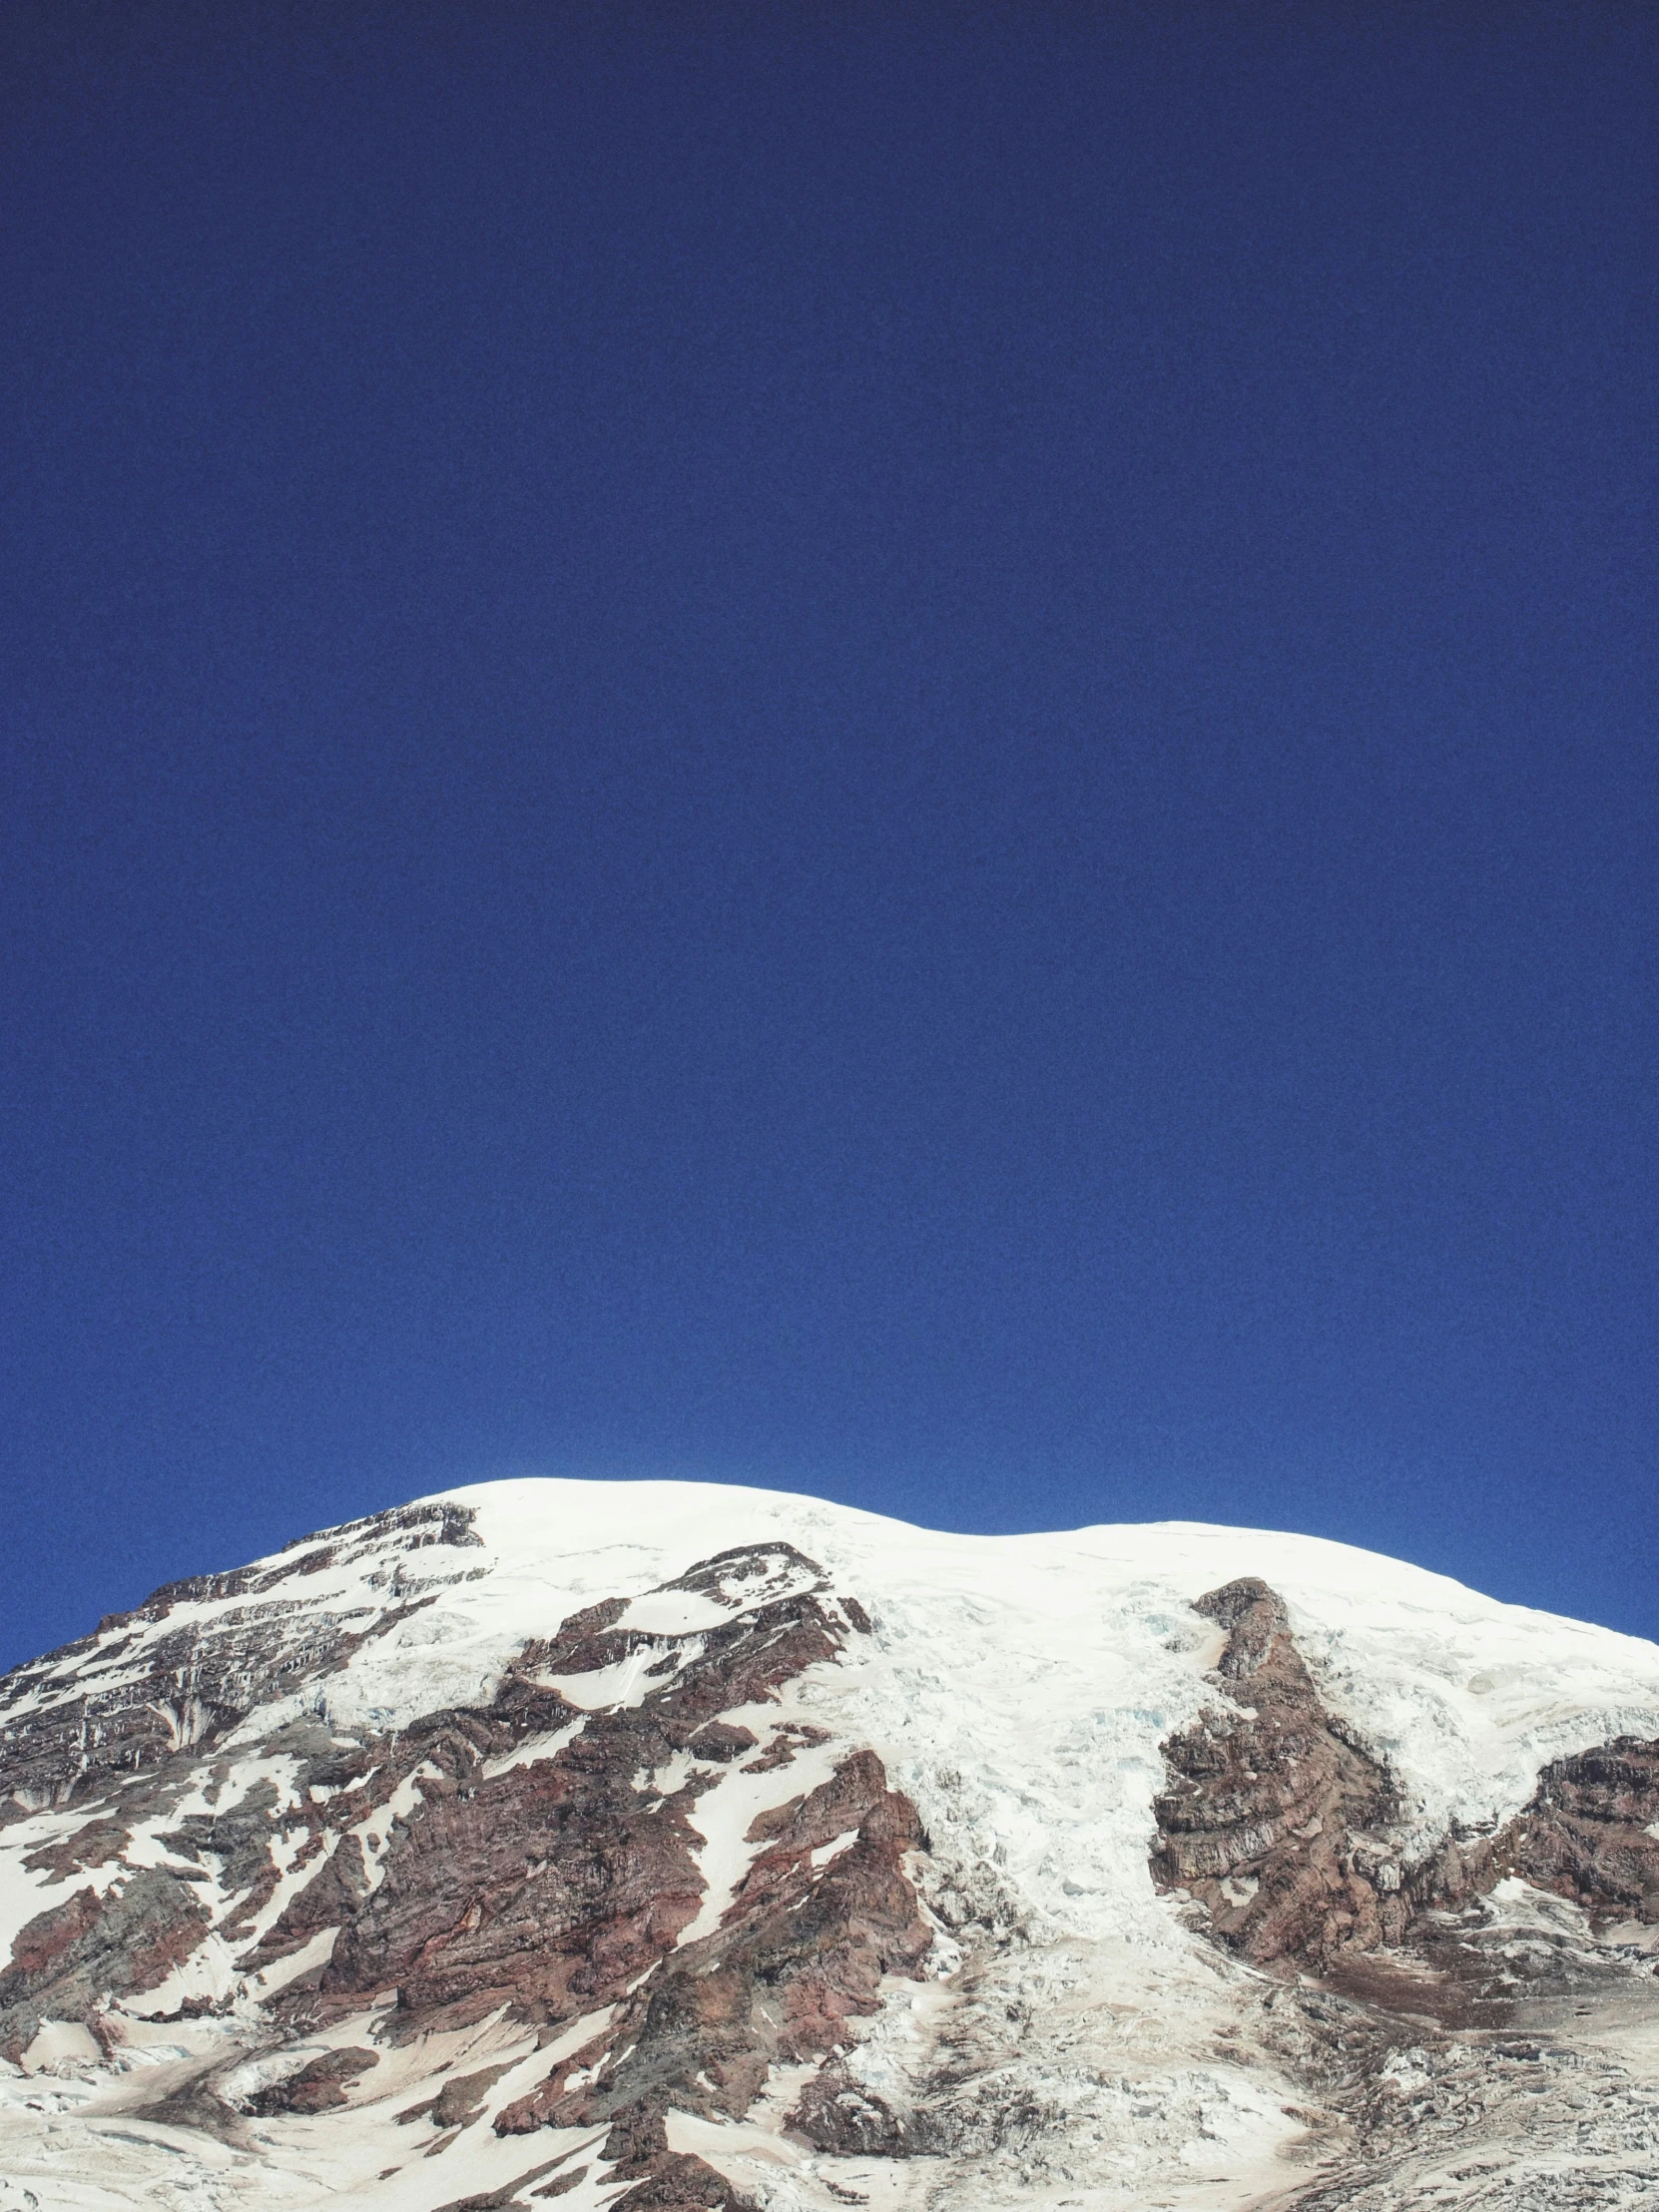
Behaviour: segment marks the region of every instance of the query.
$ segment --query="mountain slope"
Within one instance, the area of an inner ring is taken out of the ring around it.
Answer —
[[[701,1485],[522,1481],[470,1487],[313,1537],[254,1566],[177,1585],[0,1685],[0,2207],[355,2205],[399,2212],[470,2206],[778,2207],[1608,2205],[1659,2200],[1659,1648],[1495,1602],[1400,1563],[1302,1537],[1176,1524],[997,1539],[937,1535],[805,1498]]]

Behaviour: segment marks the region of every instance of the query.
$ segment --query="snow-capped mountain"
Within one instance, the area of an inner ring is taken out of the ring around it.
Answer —
[[[251,1566],[178,1584],[0,1685],[0,2209],[341,2207],[377,2212],[570,2211],[1096,2208],[1659,2205],[1659,1647],[1493,1601],[1413,1567],[1311,1538],[1179,1523],[998,1539],[935,1534],[802,1497],[707,1485],[546,1481],[467,1487],[308,1538]]]

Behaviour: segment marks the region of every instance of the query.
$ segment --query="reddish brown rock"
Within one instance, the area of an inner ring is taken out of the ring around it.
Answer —
[[[1520,1815],[1490,1838],[1451,1839],[1411,1881],[1412,1899],[1423,1908],[1459,1903],[1488,1892],[1498,1880],[1513,1876],[1581,1905],[1597,1923],[1636,1921],[1659,1924],[1659,1838],[1650,1832],[1659,1822],[1659,1742],[1625,1737],[1559,1759],[1542,1769],[1534,1795]]]
[[[691,1782],[665,1801],[647,1780],[731,1708],[764,1701],[811,1663],[835,1656],[839,1638],[816,1595],[785,1596],[693,1638],[653,1639],[616,1629],[621,1604],[594,1606],[567,1623],[556,1639],[528,1647],[488,1713],[438,1715],[399,1744],[404,1772],[436,1766],[418,1816],[396,1831],[378,1887],[351,1910],[317,1992],[330,2014],[394,1989],[403,2027],[471,2021],[506,2002],[530,2019],[558,2022],[613,2000],[673,1945],[701,1907],[702,1885],[688,1812],[713,1776]],[[590,1714],[580,1735],[553,1757],[480,1777],[485,1753],[526,1733],[544,1733],[579,1716],[546,1682],[597,1671],[650,1650],[658,1683],[638,1706]],[[349,1858],[329,1867],[287,1909],[269,1940],[273,1953],[336,1919],[355,1876]],[[727,1764],[737,1747],[716,1739],[717,1763]]]
[[[713,2118],[743,2116],[774,2066],[825,2057],[847,2048],[858,2020],[876,2011],[884,1973],[917,1974],[931,1940],[901,1862],[921,1838],[909,1801],[888,1790],[879,1761],[868,1751],[852,1755],[819,1788],[757,1821],[750,1840],[764,1844],[717,1932],[666,1957],[605,2037],[555,2070],[547,2084],[497,2118],[497,2130],[508,2133],[541,2123],[577,2127],[612,2120],[605,2156],[619,2161],[619,2178],[669,2106]],[[845,1838],[844,1848],[816,1868],[813,1854]],[[579,2088],[565,2084],[591,2072]]]
[[[1345,1949],[1369,1950],[1402,1936],[1410,1916],[1392,1841],[1385,1830],[1396,1809],[1390,1778],[1324,1706],[1295,1647],[1282,1602],[1266,1583],[1245,1577],[1199,1599],[1195,1608],[1230,1632],[1216,1674],[1233,1699],[1163,1745],[1171,1786],[1155,1803],[1158,1835],[1151,1868],[1160,1887],[1185,1889],[1208,1909],[1213,1934],[1255,1962],[1296,1959],[1319,1964]]]
[[[121,1822],[106,1818],[94,1820],[59,1843],[39,1849],[22,1861],[25,1871],[48,1877],[55,1882],[66,1880],[76,1873],[96,1869],[120,1859],[131,1840],[131,1829]]]
[[[889,2103],[864,2084],[855,2081],[844,2065],[830,2060],[811,2079],[788,2117],[789,2129],[819,2149],[842,2156],[907,2156],[915,2147],[913,2118],[894,2109]]]
[[[1504,1857],[1510,1870],[1582,1904],[1597,1918],[1659,1922],[1659,1741],[1621,1738],[1553,1763],[1542,1771],[1534,1798],[1515,1826]]]
[[[33,1919],[16,1936],[9,1965],[0,1974],[0,2054],[15,2061],[32,2041],[43,2019],[85,2020],[105,1997],[142,1993],[159,1985],[195,1949],[210,1922],[192,1888],[160,1870],[141,1869],[101,1896],[88,1887]]]
[[[619,2197],[610,2200],[610,2212],[757,2212],[754,2202],[706,2162],[692,2155],[664,2153],[654,2164],[650,2173]]]
[[[193,1884],[218,1870],[225,1940],[249,1936],[282,1879],[294,1893],[239,1969],[253,1975],[331,1935],[270,2008],[298,2032],[373,2007],[377,2040],[468,2026],[499,2010],[552,2036],[569,2021],[616,2007],[611,2024],[494,2123],[503,2134],[578,2123],[632,2212],[736,2211],[745,2201],[711,2166],[670,2152],[662,2118],[669,2105],[715,2117],[742,2116],[776,2064],[834,2058],[879,2004],[883,1974],[916,1974],[930,1941],[904,1862],[923,1843],[915,1814],[870,1752],[850,1749],[830,1775],[754,1822],[752,1864],[713,1935],[681,1947],[705,1901],[696,1805],[735,1771],[779,1775],[830,1738],[794,1715],[761,1732],[740,1722],[869,1626],[855,1602],[830,1595],[817,1565],[782,1542],[740,1547],[704,1562],[665,1589],[707,1599],[695,1632],[629,1630],[625,1600],[592,1604],[520,1652],[489,1704],[430,1713],[391,1736],[339,1743],[318,1720],[289,1720],[258,1748],[284,1763],[281,1789],[264,1779],[217,1811],[166,1813],[211,1765],[215,1735],[285,1677],[323,1672],[383,1621],[316,1618],[301,1627],[285,1585],[374,1536],[365,1524],[312,1542],[271,1567],[158,1592],[141,1617],[153,1629],[191,1598],[236,1599],[203,1635],[199,1623],[158,1637],[142,1680],[100,1700],[97,1661],[122,1662],[124,1636],[83,1650],[88,1678],[49,1720],[20,1716],[0,1772],[32,1800],[86,1798],[88,1818],[40,1854],[38,1872],[63,1878],[119,1862],[136,1822],[167,1818],[172,1869],[130,1874],[101,1901],[88,1888],[37,1919],[0,1981],[0,2027],[20,2049],[42,2017],[93,2018],[102,1991],[151,1988],[192,1949],[207,1926]],[[323,2113],[345,2102],[375,2051],[321,2053],[251,2101],[254,2114]],[[486,2112],[501,2066],[457,2075],[399,2116],[444,2144]],[[391,1531],[396,1544],[465,1544],[466,1523],[442,1516]],[[564,2158],[541,2164],[483,2204],[571,2186]],[[612,1670],[631,1703],[579,1696],[602,1670]],[[206,2091],[175,2120],[207,2126],[214,2098]],[[168,1703],[161,1742],[139,1705]]]
[[[1521,1815],[1491,1836],[1452,1835],[1423,1865],[1402,1869],[1388,1827],[1396,1812],[1388,1773],[1324,1706],[1293,1643],[1282,1603],[1266,1584],[1247,1578],[1198,1600],[1197,1609],[1229,1630],[1215,1678],[1232,1700],[1163,1746],[1171,1784],[1157,1802],[1158,1836],[1151,1867],[1161,1887],[1185,1889],[1208,1909],[1212,1934],[1258,1963],[1281,1960],[1354,1974],[1356,1956],[1409,1943],[1457,1981],[1481,1970],[1440,1909],[1467,1905],[1511,1875],[1580,1904],[1600,1923],[1659,1918],[1659,1745],[1626,1737],[1558,1760],[1541,1772],[1535,1794]]]
[[[348,2085],[378,2064],[379,2053],[361,2046],[331,2050],[311,2060],[283,2080],[262,2090],[249,2099],[246,2109],[257,2117],[282,2113],[312,2114],[346,2104]]]
[[[688,1748],[695,1756],[724,1764],[741,1757],[748,1751],[759,1748],[759,1740],[749,1728],[716,1721],[705,1724],[689,1741]]]

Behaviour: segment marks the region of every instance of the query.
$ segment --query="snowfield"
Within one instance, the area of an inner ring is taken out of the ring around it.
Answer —
[[[252,1713],[228,1747],[225,1792],[276,1787],[272,1853],[282,1868],[282,1764],[260,1749],[286,1719],[317,1719],[342,1742],[490,1699],[516,1653],[598,1599],[632,1600],[623,1624],[647,1636],[696,1637],[720,1612],[694,1593],[647,1595],[724,1549],[780,1538],[815,1561],[871,1622],[837,1662],[818,1663],[767,1716],[872,1748],[920,1814],[929,1846],[921,1892],[938,1934],[926,1980],[894,1984],[850,2062],[855,2079],[891,2099],[951,2053],[964,2149],[955,2157],[831,2157],[802,2148],[782,2127],[799,2082],[775,2080],[743,2124],[671,2117],[670,2147],[694,2152],[771,2212],[1034,2206],[1225,2208],[1289,2203],[1318,2182],[1322,2129],[1270,1979],[1212,1945],[1148,1874],[1165,1740],[1211,1706],[1222,1632],[1191,1609],[1196,1597],[1247,1574],[1273,1585],[1325,1701],[1393,1772],[1416,1856],[1453,1834],[1486,1835],[1524,1807],[1546,1761],[1621,1736],[1659,1738],[1659,1646],[1504,1603],[1398,1561],[1306,1536],[1175,1522],[1001,1538],[935,1533],[803,1496],[715,1485],[523,1479],[440,1493],[473,1513],[479,1548],[386,1560],[373,1550],[281,1587],[296,1638],[312,1610],[370,1618],[430,1598],[344,1661]],[[243,2144],[145,2113],[169,2067],[186,2078],[215,2038],[245,2032],[263,1994],[238,1963],[254,1946],[210,1938],[166,1986],[133,2000],[131,2033],[112,2061],[77,2023],[45,2027],[18,2067],[0,2063],[0,2212],[104,2212],[138,2204],[188,2212],[335,2205],[371,2212],[435,2212],[507,2188],[538,2163],[583,2148],[558,2130],[496,2138],[487,2121],[549,2071],[550,2052],[505,2018],[396,2053],[361,2101],[315,2117],[254,2122]],[[1514,2126],[1513,2143],[1531,2142],[1558,2092],[1569,2131],[1524,2174],[1514,2150],[1354,2181],[1330,2205],[1659,2205],[1659,2023],[1633,1999],[1623,2029],[1605,2021]],[[754,1816],[830,1773],[828,1747],[777,1778],[735,1769],[697,1802],[707,1900],[688,1940],[714,1926],[749,1864]],[[26,1922],[119,1866],[55,1877],[23,1863],[78,1827],[86,1813],[42,1804],[0,1826],[0,1961]],[[229,1595],[188,1600],[137,1636],[116,1629],[62,1677],[44,1677],[10,1716],[143,1677],[147,1644],[248,1606]],[[504,2068],[456,2149],[416,2157],[397,2114],[436,2072]],[[1588,1942],[1570,1908],[1512,1884],[1486,1908],[1505,1941]],[[560,1680],[584,1711],[644,1695],[642,1664]],[[1443,2051],[1421,2077],[1394,2058],[1388,2094],[1433,2106],[1449,2077]],[[589,2155],[588,2179],[563,2193],[564,2212],[587,2212],[615,2197]],[[381,1810],[359,1824],[370,1881],[392,1817]],[[360,2046],[374,2026],[365,2016],[307,2048]],[[126,1864],[170,1864],[159,1821]],[[268,1928],[314,1864],[282,1880],[260,1920]],[[225,2002],[222,2013],[163,2021],[191,1996]],[[187,1745],[193,1723],[184,1684],[168,1724]],[[1481,2075],[1489,2125],[1511,2091]],[[562,2038],[572,2051],[604,2023],[589,2017]],[[511,1756],[549,1758],[570,1731]]]

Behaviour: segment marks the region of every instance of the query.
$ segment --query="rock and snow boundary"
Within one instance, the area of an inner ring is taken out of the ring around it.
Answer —
[[[1247,1577],[1270,1587],[1325,1714],[1388,1783],[1389,1848],[1407,1870],[1523,1823],[1551,1764],[1620,1740],[1659,1741],[1659,1647],[1493,1601],[1402,1563],[1306,1537],[1174,1523],[997,1539],[936,1534],[803,1497],[710,1485],[522,1480],[464,1487],[174,1589],[0,1685],[0,2207],[354,2205],[408,2212],[472,2205],[666,2206],[876,2207],[1604,2204],[1659,2202],[1659,2035],[1649,1935],[1511,1878],[1429,1914],[1382,1983],[1231,1948],[1191,1893],[1153,1880],[1172,1744],[1255,1719],[1247,1680],[1219,1676],[1229,1632],[1194,1603]],[[1243,1911],[1267,1862],[1226,1878]]]

